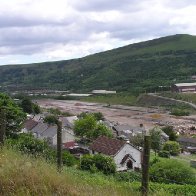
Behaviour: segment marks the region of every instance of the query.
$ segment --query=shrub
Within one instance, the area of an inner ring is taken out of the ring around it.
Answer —
[[[168,151],[171,155],[175,156],[179,154],[180,152],[180,147],[179,143],[178,143],[174,141],[167,141],[163,146],[163,150],[166,151]]]
[[[141,181],[141,173],[132,171],[127,171],[129,172],[122,172],[116,173],[114,177],[119,181],[124,181],[128,182]]]
[[[96,170],[99,171],[103,172],[104,174],[108,174],[115,173],[116,169],[116,166],[112,158],[110,157],[98,154],[96,155],[85,155],[81,158],[80,167],[81,169],[85,170],[89,170],[95,172]]]
[[[71,152],[65,151],[62,153],[62,161],[64,165],[69,166],[74,166],[77,162],[76,158],[71,154],[69,153]]]
[[[94,154],[94,160],[95,166],[96,166],[98,170],[103,171],[104,174],[108,174],[115,173],[116,169],[116,166],[112,158],[108,156],[105,156],[100,154],[96,154],[95,156]]]
[[[169,140],[174,141],[176,141],[177,137],[178,137],[176,133],[173,129],[173,126],[166,126],[162,128],[162,131],[166,133],[169,137]]]
[[[164,151],[159,151],[158,155],[159,157],[168,158],[170,157],[170,152],[168,151],[162,150]]]
[[[182,163],[175,160],[169,159],[166,160],[162,160],[154,164],[150,167],[150,179],[155,182],[161,183],[165,183],[167,184],[171,183],[182,184],[196,184],[195,175],[191,168],[187,166]]]
[[[85,155],[83,156],[82,157],[80,163],[80,168],[83,170],[90,170],[92,166],[94,163],[93,155]]]
[[[174,109],[172,109],[170,114],[172,115],[179,116],[189,116],[189,112],[185,110],[176,108]]]
[[[27,134],[23,133],[18,136],[18,138],[14,139],[8,139],[6,142],[8,145],[13,147],[23,152],[31,154],[36,155],[44,153],[48,146],[46,142],[46,141],[41,140],[34,138],[35,137],[31,134]]]
[[[50,124],[57,124],[58,122],[58,120],[56,116],[52,115],[49,115],[44,118],[44,122]]]

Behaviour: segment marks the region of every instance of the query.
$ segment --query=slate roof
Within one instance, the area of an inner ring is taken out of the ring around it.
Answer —
[[[196,138],[192,138],[188,137],[190,138],[186,137],[181,137],[176,140],[179,142],[183,142],[196,144]]]
[[[121,148],[126,144],[126,142],[121,140],[116,139],[112,139],[104,136],[101,136],[99,137],[91,144],[90,149],[97,152],[107,155],[116,155]]]
[[[27,129],[29,131],[35,127],[35,126],[39,123],[31,119],[29,119],[25,121],[23,127]]]
[[[41,136],[42,135],[43,137],[52,138],[57,134],[57,126],[55,125],[49,125],[47,129],[43,132],[42,132]]]
[[[121,125],[115,125],[114,128],[118,133],[126,131],[124,132],[129,131],[130,131],[131,134],[131,132],[134,133],[132,132],[137,133],[141,133],[145,131],[145,129],[140,127],[134,127],[129,125],[123,124]]]
[[[61,117],[60,119],[62,122],[62,126],[65,127],[73,128],[74,124],[74,121],[78,119],[77,116],[72,116],[70,117]]]
[[[42,134],[48,127],[48,125],[46,123],[40,122],[31,130],[31,132],[39,134]]]

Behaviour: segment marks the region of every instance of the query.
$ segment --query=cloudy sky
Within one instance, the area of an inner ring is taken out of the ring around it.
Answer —
[[[196,0],[0,0],[0,65],[7,64],[27,63],[58,60],[76,58],[88,55],[94,53],[122,46],[132,43],[168,35],[182,33],[196,35]]]

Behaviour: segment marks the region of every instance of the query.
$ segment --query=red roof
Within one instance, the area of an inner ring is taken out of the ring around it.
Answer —
[[[106,155],[113,155],[117,154],[117,153],[126,143],[126,142],[121,140],[109,138],[104,136],[101,136],[99,137],[91,144],[90,149],[97,152],[102,153]]]
[[[72,148],[78,145],[77,144],[75,141],[69,141],[71,142],[64,143],[63,146],[65,148]]]

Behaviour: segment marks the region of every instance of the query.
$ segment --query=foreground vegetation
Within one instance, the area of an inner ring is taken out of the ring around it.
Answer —
[[[0,194],[3,195],[68,195],[128,195],[140,195],[140,182],[121,182],[115,179],[111,176],[106,176],[102,174],[98,173],[94,173],[94,174],[87,172],[68,167],[64,167],[61,173],[56,172],[56,166],[53,164],[45,162],[42,158],[34,158],[23,154],[23,155],[13,150],[4,148],[4,149],[0,151],[0,164],[1,168],[0,171],[1,187]],[[196,195],[196,187],[191,185],[182,185],[162,184],[150,183],[150,195]]]

